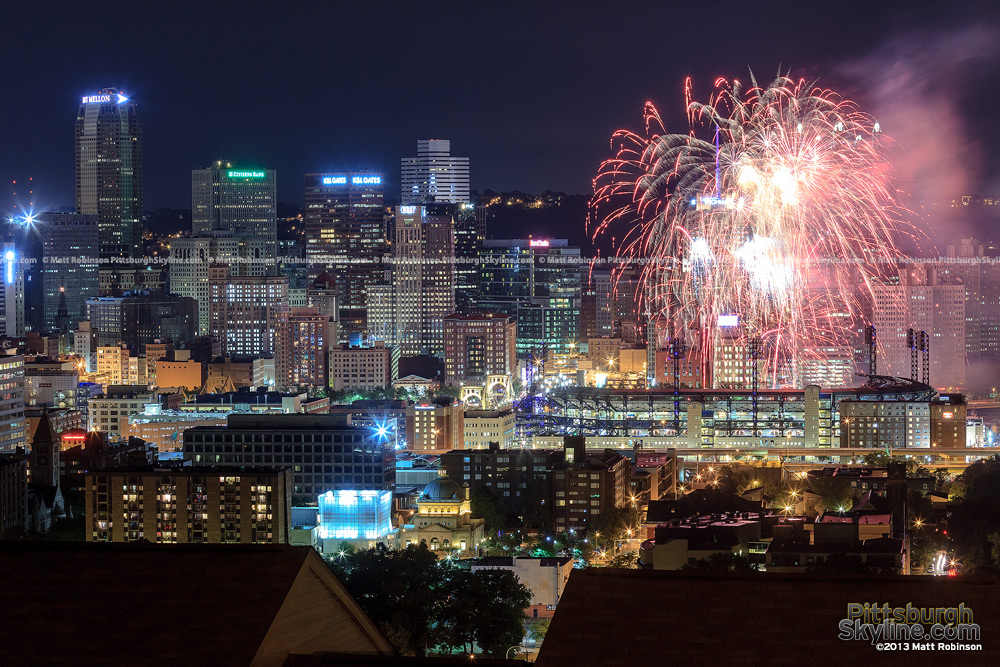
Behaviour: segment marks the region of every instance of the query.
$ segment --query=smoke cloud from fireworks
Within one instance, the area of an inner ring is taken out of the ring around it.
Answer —
[[[986,23],[948,30],[909,32],[895,37],[867,56],[847,62],[840,67],[840,73],[856,83],[871,112],[904,148],[891,155],[903,190],[908,194],[914,209],[926,213],[939,242],[948,243],[963,236],[977,236],[985,231],[952,216],[930,215],[933,208],[919,208],[947,199],[969,194],[994,195],[1000,193],[1000,175],[987,173],[986,148],[970,125],[970,111],[962,94],[979,89],[977,79],[988,74],[1000,52],[1000,28]]]

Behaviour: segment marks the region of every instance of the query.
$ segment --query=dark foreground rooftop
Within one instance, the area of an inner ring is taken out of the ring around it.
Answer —
[[[830,576],[779,574],[746,574],[642,571],[593,568],[573,571],[536,661],[540,667],[592,665],[744,665],[833,666],[875,664],[882,665],[971,665],[1000,664],[1000,579],[972,577]],[[845,641],[838,638],[840,620],[847,617],[847,604],[868,602],[899,607],[957,607],[961,602],[974,613],[974,622],[980,625],[982,651],[880,651],[868,641]]]
[[[7,610],[0,634],[0,665],[128,665],[161,666],[189,665],[282,666],[289,653],[336,652],[392,656],[396,653],[311,547],[214,545],[198,546],[0,542],[0,555],[7,573],[0,591],[0,608]]]

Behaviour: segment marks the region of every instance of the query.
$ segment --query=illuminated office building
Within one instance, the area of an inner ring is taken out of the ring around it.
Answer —
[[[226,427],[204,426],[187,429],[184,433],[184,457],[195,464],[224,465],[272,465],[292,468],[293,493],[317,496],[331,490],[391,490],[394,482],[395,459],[392,439],[374,427],[353,425],[349,416],[323,414],[228,414]]]
[[[455,204],[425,204],[416,206],[406,205],[397,207],[395,217],[395,241],[393,245],[393,278],[396,327],[395,334],[402,355],[437,354],[444,352],[443,319],[455,311],[455,274],[454,270],[455,248],[454,221]]]
[[[341,327],[346,334],[366,332],[366,289],[368,285],[380,282],[385,275],[381,261],[387,249],[384,216],[382,175],[372,172],[358,172],[313,173],[305,175],[305,206],[306,260],[313,266],[330,272],[335,278],[338,291]]]
[[[11,451],[26,445],[26,438],[27,426],[25,412],[24,392],[25,388],[25,370],[24,357],[20,355],[0,355],[0,451]]]
[[[934,265],[920,263],[903,268],[897,284],[876,285],[874,289],[874,305],[871,320],[876,329],[879,348],[879,374],[906,377],[911,376],[911,357],[906,330],[926,331],[930,337],[930,382],[933,387],[952,389],[966,387],[966,286],[943,273]]]
[[[457,207],[455,215],[455,287],[456,313],[468,314],[475,311],[479,287],[479,259],[485,238],[485,207],[476,207],[470,203],[462,203]]]
[[[213,262],[229,264],[231,275],[242,276],[261,276],[270,275],[274,266],[267,261],[269,250],[273,245],[263,238],[249,237],[244,234],[230,231],[205,232],[200,236],[171,239],[169,248],[170,252],[169,280],[171,293],[195,299],[198,304],[198,333],[205,336],[208,332],[210,311],[209,292],[209,270]]]
[[[257,239],[264,242],[264,257],[250,259],[274,262],[277,252],[276,192],[276,174],[274,170],[243,167],[233,167],[232,163],[219,161],[207,168],[192,171],[192,226],[193,236],[205,236],[217,231],[230,232],[237,238]]]
[[[476,300],[477,308],[515,316],[517,320],[517,351],[520,356],[543,349],[566,353],[579,341],[580,309],[582,296],[580,248],[569,246],[567,239],[488,239],[483,244],[479,269],[479,293]]]
[[[222,354],[226,356],[245,355],[256,357],[274,353],[274,336],[280,310],[288,305],[288,278],[275,276],[231,276],[228,266],[215,264],[210,267],[209,286],[209,301],[210,305],[209,334],[220,342]]]
[[[516,323],[506,314],[481,312],[467,315],[451,314],[444,319],[444,338],[445,382],[449,385],[457,386],[485,381],[487,375],[511,375],[517,372],[516,347]]]
[[[469,169],[469,157],[451,157],[450,140],[424,139],[417,142],[417,157],[401,158],[401,204],[418,204],[430,202],[440,202],[462,204],[470,201]]]
[[[86,215],[96,215],[99,234],[100,258],[104,260],[116,257],[138,257],[141,252],[143,200],[142,179],[142,133],[136,105],[115,88],[105,88],[97,93],[83,96],[76,119],[76,213]]]

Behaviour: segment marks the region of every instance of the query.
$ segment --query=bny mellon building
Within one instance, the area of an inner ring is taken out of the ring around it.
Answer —
[[[142,132],[136,104],[116,88],[104,88],[99,93],[82,96],[76,120],[76,209],[79,214],[98,216],[100,259],[139,257],[141,251],[143,198],[142,185]]]

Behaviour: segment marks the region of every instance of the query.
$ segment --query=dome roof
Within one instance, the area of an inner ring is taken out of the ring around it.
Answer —
[[[450,500],[464,500],[464,489],[456,482],[447,477],[440,477],[427,484],[421,496],[431,500],[445,501]]]

